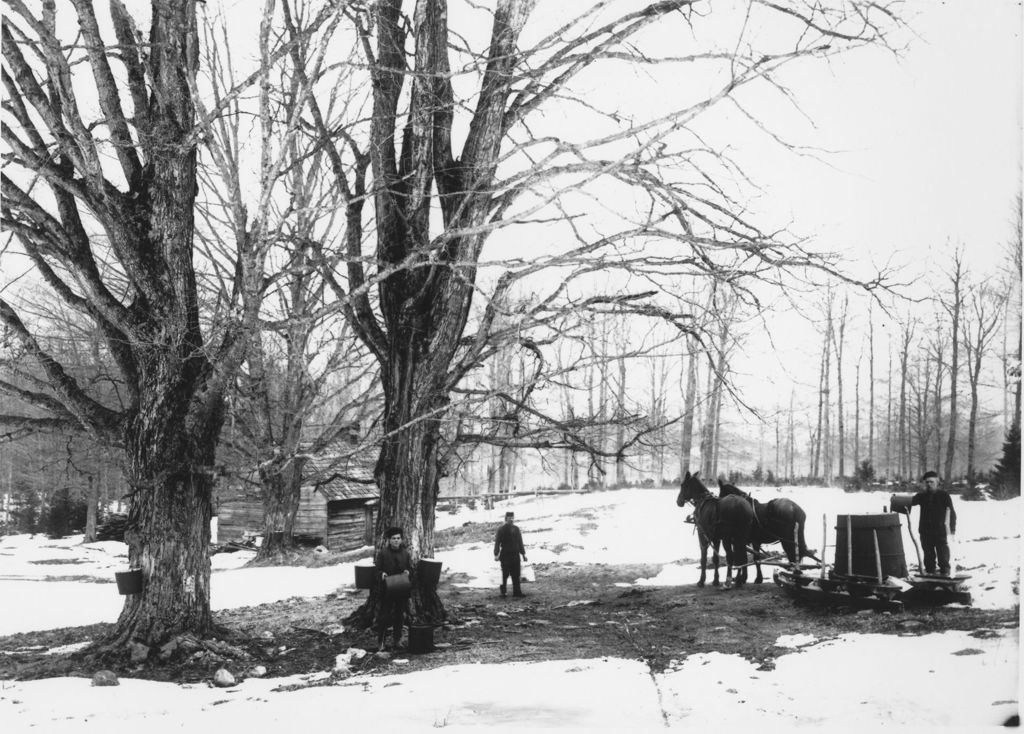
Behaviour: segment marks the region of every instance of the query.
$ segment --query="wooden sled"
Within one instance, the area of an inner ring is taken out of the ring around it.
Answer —
[[[941,605],[955,603],[971,605],[972,597],[970,593],[965,587],[965,582],[972,577],[966,574],[951,576],[931,575],[921,573],[910,575],[906,580],[912,587],[904,591],[901,597],[905,602],[920,605]]]
[[[847,606],[863,609],[872,609],[878,611],[898,612],[903,610],[903,602],[898,598],[904,586],[888,583],[878,584],[877,580],[864,577],[851,577],[832,575],[826,578],[816,575],[796,573],[788,569],[777,569],[774,573],[774,582],[793,598],[812,603]]]

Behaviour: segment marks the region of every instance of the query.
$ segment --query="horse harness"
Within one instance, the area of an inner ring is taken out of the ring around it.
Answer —
[[[712,540],[712,535],[702,528],[700,520],[701,516],[701,508],[709,501],[713,501],[717,503],[718,498],[714,497],[710,492],[706,492],[698,498],[691,498],[694,508],[693,519],[694,517],[694,529],[698,532],[703,533],[708,540]]]

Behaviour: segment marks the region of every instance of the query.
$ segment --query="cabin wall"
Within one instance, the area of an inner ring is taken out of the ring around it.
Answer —
[[[239,497],[221,500],[218,509],[218,542],[241,541],[248,534],[262,535],[264,528],[264,513],[262,501],[258,499]],[[299,506],[296,513],[293,534],[324,542],[327,530],[327,502],[322,494],[314,492],[312,487],[302,487]]]
[[[375,516],[375,507],[366,505],[366,499],[357,500],[340,500],[328,502],[327,508],[327,548],[333,551],[353,550],[368,545],[373,545],[373,532]]]
[[[299,536],[305,536],[319,539],[319,542],[323,542],[327,532],[327,501],[321,493],[315,492],[311,486],[303,486],[301,489],[299,506],[296,514],[293,534]]]
[[[218,508],[217,514],[218,522],[218,542],[241,541],[247,533],[260,535],[263,531],[263,519],[264,515],[262,502],[242,499],[222,501]]]

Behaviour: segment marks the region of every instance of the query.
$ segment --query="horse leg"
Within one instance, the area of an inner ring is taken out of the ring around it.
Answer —
[[[783,539],[781,542],[786,557],[791,566],[795,567],[799,566],[798,550],[796,545],[793,540],[787,540]]]
[[[745,584],[747,580],[747,568],[745,564],[747,563],[746,539],[738,539],[734,538],[732,542],[732,556],[730,560],[730,567],[735,564],[737,567],[735,582],[736,588]]]
[[[732,570],[734,563],[734,551],[730,539],[724,539],[722,543],[722,548],[726,563],[726,576],[724,584],[725,588],[731,588],[734,582]]]
[[[713,586],[717,587],[720,586],[719,573],[719,565],[720,561],[719,550],[719,540],[716,539],[713,543],[713,559],[714,567]]]
[[[708,543],[706,539],[700,536],[699,540],[701,551],[701,560],[700,567],[701,571],[699,579],[697,583],[698,587],[705,587],[707,561]]]
[[[755,583],[759,584],[763,583],[763,576],[760,562],[761,556],[761,545],[752,543],[752,547],[754,554],[754,558],[756,573]]]

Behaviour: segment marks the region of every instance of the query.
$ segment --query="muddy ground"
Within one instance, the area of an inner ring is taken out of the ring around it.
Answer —
[[[645,660],[655,672],[690,654],[714,651],[741,655],[768,670],[788,649],[774,646],[780,635],[809,634],[823,640],[846,633],[917,635],[946,630],[970,630],[983,637],[994,628],[1018,626],[1018,610],[978,610],[960,607],[920,607],[889,613],[810,605],[792,600],[770,581],[729,589],[691,585],[668,587],[624,587],[615,585],[658,574],[660,565],[535,565],[536,582],[524,584],[527,599],[500,598],[496,590],[459,589],[459,575],[446,576],[438,589],[449,613],[449,622],[433,632],[437,650],[427,654],[368,655],[353,662],[350,673],[335,672],[298,685],[322,685],[354,673],[392,674],[456,664],[586,658],[610,656]],[[70,644],[100,640],[113,629],[109,624],[0,636],[0,678],[11,679],[75,675],[88,676],[105,667],[130,677],[186,682],[209,680],[218,668],[225,667],[241,680],[262,666],[269,677],[334,671],[335,657],[352,647],[376,651],[373,633],[342,628],[342,622],[365,598],[367,592],[353,590],[314,599],[294,598],[274,603],[217,612],[215,640],[182,645],[166,658],[131,664],[125,655],[99,655],[91,647],[69,653],[49,650]],[[473,527],[438,535],[438,547],[474,539]],[[325,562],[310,555],[307,561],[318,566]]]

